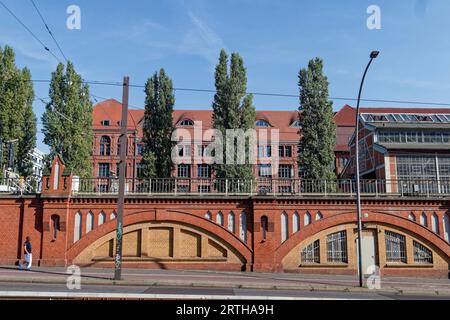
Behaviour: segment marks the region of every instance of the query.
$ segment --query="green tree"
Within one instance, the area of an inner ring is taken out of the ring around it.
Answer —
[[[329,101],[328,88],[329,83],[323,71],[323,62],[320,58],[316,58],[309,61],[308,68],[300,70],[299,75],[300,100],[299,115],[299,121],[301,128],[299,132],[301,136],[299,143],[299,156],[298,160],[300,169],[304,173],[304,177],[308,179],[336,179],[334,168],[335,156],[334,152],[336,132],[336,126],[333,121],[333,113],[332,102]]]
[[[252,95],[246,94],[247,86],[247,82],[246,69],[244,65],[243,60],[238,53],[232,53],[230,61],[230,70],[228,70],[228,56],[223,48],[220,53],[218,64],[215,71],[215,83],[216,91],[212,105],[213,111],[213,127],[221,131],[224,141],[224,164],[214,164],[214,170],[218,178],[239,179],[254,179],[252,164],[249,163],[249,146],[247,142],[245,152],[246,164],[226,163],[226,154],[235,150],[236,155],[236,140],[231,146],[227,146],[225,137],[227,129],[241,129],[244,131],[255,128],[256,115],[256,111],[252,103]]]
[[[34,94],[31,79],[31,75],[28,69],[24,69],[21,73],[22,77],[22,92],[21,96],[23,100],[18,103],[24,106],[23,111],[23,119],[21,125],[21,130],[22,134],[18,144],[18,151],[16,161],[17,169],[20,175],[27,177],[32,175],[33,173],[32,152],[36,146],[36,115],[34,114],[32,105],[34,98]]]
[[[20,70],[15,63],[15,55],[13,49],[6,45],[3,51],[0,46],[0,138],[3,142],[3,155],[0,161],[0,168],[4,164],[7,158],[7,147],[6,142],[10,140],[18,140],[13,144],[15,155],[14,168],[21,176],[30,176],[32,172],[31,153],[36,145],[36,117],[33,111],[32,106],[34,98],[33,85],[31,81],[31,74],[27,68]]]
[[[76,72],[72,63],[68,62],[67,67],[60,63],[52,74],[49,92],[50,102],[46,105],[46,109],[42,117],[44,138],[44,142],[50,147],[50,156],[51,160],[55,155],[60,155],[65,163],[66,167],[74,174],[84,178],[92,176],[92,165],[91,161],[93,136],[92,131],[92,114],[93,108],[92,103],[89,97],[89,87]]]
[[[144,146],[143,159],[144,169],[143,176],[146,178],[170,178],[173,165],[171,154],[173,143],[171,140],[172,133],[174,129],[172,117],[175,99],[172,81],[166,74],[163,68],[158,73],[156,72],[147,82],[145,88],[146,95],[143,130],[143,138]]]

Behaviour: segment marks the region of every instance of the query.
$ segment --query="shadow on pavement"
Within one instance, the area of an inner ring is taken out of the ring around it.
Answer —
[[[29,272],[46,274],[59,275],[67,276],[72,275],[69,273],[52,271],[48,271],[32,269],[28,271],[26,270],[21,270],[16,267],[6,267],[2,266],[0,269],[9,270],[21,271],[26,273]],[[108,280],[114,280],[113,278],[96,276],[82,275],[81,273],[80,277],[83,278],[95,279]]]

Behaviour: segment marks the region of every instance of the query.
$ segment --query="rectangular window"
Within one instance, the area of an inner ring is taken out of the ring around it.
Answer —
[[[180,145],[182,146],[178,146],[178,153],[179,157],[190,157],[191,155],[191,146],[189,145]]]
[[[292,146],[289,146],[285,145],[283,146],[279,146],[279,156],[280,158],[284,158],[291,157],[292,155]]]
[[[301,262],[304,263],[320,263],[320,244],[318,239],[303,249],[301,253]]]
[[[99,177],[109,177],[110,173],[110,164],[108,163],[100,163],[99,166]]]
[[[142,144],[137,144],[137,155],[143,155],[143,153],[144,145]]]
[[[292,166],[290,165],[279,165],[279,169],[278,176],[280,178],[292,178]]]
[[[405,236],[386,230],[385,233],[386,255],[386,261],[390,262],[399,263],[397,262],[405,263],[407,262],[406,251],[406,245]]]
[[[270,178],[272,177],[272,168],[271,164],[258,164],[258,173],[259,177]]]
[[[190,178],[190,165],[186,164],[179,164],[177,168],[177,177],[182,178]]]
[[[144,176],[145,165],[142,163],[138,163],[137,166],[137,177],[138,179],[142,179]]]
[[[327,236],[327,261],[331,263],[348,263],[347,252],[347,244],[346,231],[341,231]]]
[[[198,177],[201,178],[210,178],[211,176],[211,169],[210,165],[206,164],[199,164],[198,167]]]
[[[269,145],[270,146],[264,145],[266,146],[258,146],[258,158],[268,158],[272,156],[271,153],[271,146]]]

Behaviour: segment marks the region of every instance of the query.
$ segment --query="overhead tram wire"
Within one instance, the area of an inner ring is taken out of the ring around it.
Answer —
[[[62,50],[61,47],[58,42],[54,36],[47,23],[40,11],[36,5],[34,1],[35,0],[30,0],[35,9],[40,17],[45,27],[52,38],[57,47],[61,54],[64,58],[67,64],[68,60],[66,56]]]
[[[2,5],[19,23],[20,24],[30,33],[32,37],[42,45],[45,51],[49,52],[58,62],[61,62],[59,58],[40,40],[22,21],[0,0],[0,5]]]
[[[385,103],[402,104],[417,105],[440,106],[450,107],[450,103],[442,102],[411,101],[407,100],[399,100],[377,99],[361,99],[361,101],[368,102]],[[256,92],[246,92],[246,94],[251,94],[257,96],[287,97],[288,98],[299,98],[299,95],[291,94],[274,93]],[[91,80],[89,81],[83,81],[83,83],[94,85],[117,86],[121,87],[124,85],[118,82],[97,81]],[[184,88],[174,88],[174,91],[183,91],[205,93],[216,93],[216,91],[212,89],[206,89]],[[329,97],[330,100],[353,101],[357,101],[357,98],[341,97],[333,97]],[[50,80],[46,80],[40,79],[35,80],[24,80],[22,81],[43,82],[50,82]],[[145,88],[144,85],[129,84],[130,87],[139,88]],[[135,107],[141,109],[143,108]]]

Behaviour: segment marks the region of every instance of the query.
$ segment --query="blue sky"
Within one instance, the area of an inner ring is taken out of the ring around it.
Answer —
[[[309,59],[318,56],[324,60],[326,73],[330,82],[330,97],[356,97],[361,75],[371,50],[376,49],[382,52],[374,64],[367,79],[364,98],[396,100],[450,102],[450,41],[449,30],[450,0],[347,0],[343,1],[327,0],[314,1],[298,0],[224,0],[220,1],[202,0],[146,0],[113,1],[101,0],[35,0],[66,55],[72,61],[85,80],[95,80],[121,82],[123,75],[130,75],[132,84],[144,84],[147,78],[162,66],[173,79],[175,87],[214,89],[214,69],[220,49],[224,48],[229,52],[237,51],[243,56],[248,72],[248,91],[298,94],[297,77],[299,69],[306,66]],[[15,49],[18,65],[30,67],[34,79],[49,79],[58,62],[0,6],[0,46],[9,45]],[[26,0],[2,0],[55,54],[59,53],[30,2]],[[210,108],[213,94],[178,91],[176,95],[176,108]],[[260,109],[292,109],[298,106],[298,98],[254,96],[254,105]],[[67,7],[74,4],[81,8],[81,30],[70,30],[66,27]],[[381,8],[381,30],[369,30],[366,25],[367,9],[373,3]],[[121,100],[121,87],[91,85],[91,94]],[[143,106],[144,96],[141,88],[131,89],[130,105]],[[48,84],[35,84],[36,95],[43,98],[48,96]],[[43,110],[43,104],[36,100],[34,108],[39,119]],[[42,134],[38,134],[38,146],[46,152],[47,147],[42,144]],[[346,101],[334,100],[335,109],[340,108]]]

